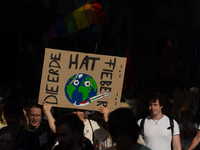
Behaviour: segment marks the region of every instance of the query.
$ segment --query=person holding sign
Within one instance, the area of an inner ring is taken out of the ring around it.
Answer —
[[[79,109],[72,109],[72,113],[77,114],[79,118],[83,121],[85,127],[84,128],[84,134],[86,138],[90,139],[91,142],[95,147],[97,143],[96,144],[97,139],[99,141],[103,141],[108,140],[109,142],[108,134],[109,136],[109,132],[98,123],[96,121],[89,119],[85,118],[84,113],[85,115],[85,110]],[[108,120],[109,109],[108,111],[108,109],[102,106],[101,106],[99,110],[101,114],[102,113],[103,113],[105,122],[109,121]]]
[[[199,144],[200,140],[200,124],[199,126],[197,135],[193,138],[192,142],[191,142],[189,147],[188,150],[192,150]]]
[[[27,116],[29,123],[29,127],[30,131],[38,135],[40,140],[40,145],[41,149],[46,150],[51,150],[54,145],[56,142],[55,128],[54,127],[51,123],[53,122],[54,124],[54,117],[52,122],[51,118],[48,117],[52,114],[49,115],[50,111],[50,108],[49,108],[45,105],[44,104],[42,108],[42,106],[36,103],[31,103],[28,105],[27,112]],[[43,114],[43,110],[44,112],[44,113],[47,117],[48,122],[44,119],[42,119],[44,115]]]
[[[16,149],[19,150],[39,150],[40,148],[40,144],[38,136],[31,132],[23,129],[20,126],[20,121],[22,117],[24,114],[23,110],[23,106],[21,102],[16,100],[10,100],[6,102],[3,109],[4,110],[4,114],[6,122],[9,128],[14,132],[16,141]]]

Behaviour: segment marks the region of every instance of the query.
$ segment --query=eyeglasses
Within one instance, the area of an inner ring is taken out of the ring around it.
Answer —
[[[40,115],[29,114],[30,117],[34,118],[37,117],[35,118],[40,118],[42,116]]]

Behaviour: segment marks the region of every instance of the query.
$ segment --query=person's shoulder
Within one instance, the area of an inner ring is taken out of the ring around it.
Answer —
[[[167,115],[165,115],[163,116],[174,121],[177,123],[177,121],[175,117]]]
[[[90,121],[92,123],[98,123],[96,121],[92,119],[88,119],[88,121]]]
[[[142,118],[137,121],[137,123],[139,126],[142,120],[144,121],[146,119],[150,119],[150,118],[149,114],[147,117]]]
[[[139,126],[141,122],[143,118],[142,118],[138,120],[137,123]]]
[[[99,123],[94,120],[90,119],[85,120],[89,123],[88,124],[92,123],[90,124],[94,125],[98,125]]]

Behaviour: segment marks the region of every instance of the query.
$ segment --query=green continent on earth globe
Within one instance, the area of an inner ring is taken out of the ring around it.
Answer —
[[[90,103],[91,102],[90,99],[91,97],[96,96],[97,92],[97,85],[94,79],[90,76],[86,74],[76,74],[71,77],[70,77],[65,86],[65,94],[69,102],[75,105],[80,106],[84,106]]]

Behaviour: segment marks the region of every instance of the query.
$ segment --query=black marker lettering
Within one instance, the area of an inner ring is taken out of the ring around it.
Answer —
[[[57,59],[56,55],[57,56],[56,54],[54,58],[53,55],[53,53],[51,53],[51,57],[50,58],[54,60],[59,60],[60,61],[61,52],[60,54],[59,52],[59,57]]]
[[[79,69],[81,69],[83,66],[84,64],[86,68],[86,70],[88,70],[88,66],[89,58],[88,56],[85,56],[81,64]]]
[[[100,87],[100,92],[101,92],[103,88],[105,90],[103,91],[109,90],[109,92],[111,92],[111,88],[105,87]]]
[[[46,90],[47,92],[51,92],[58,93],[58,88],[59,86],[56,87],[56,90],[52,89],[54,88],[52,86],[50,90],[48,88],[48,83],[46,86]]]
[[[54,82],[58,82],[59,80],[59,78],[58,75],[56,81],[54,77],[53,76],[50,80],[50,75],[48,75],[47,80],[47,81]]]
[[[107,107],[108,102],[104,101],[97,101],[97,106],[102,105],[105,107]]]
[[[93,57],[85,56],[81,64],[79,69],[81,69],[83,66],[84,64],[87,71],[88,70],[89,60],[92,60],[91,70],[93,71],[94,69],[96,60],[100,60],[100,58]]]
[[[92,72],[95,66],[95,62],[96,60],[100,60],[100,58],[92,57],[88,58],[93,60],[92,63],[92,64],[91,68]]]
[[[49,73],[55,75],[59,75],[57,72],[60,70],[53,71],[55,70],[51,69],[50,68]]]
[[[100,83],[103,87],[106,83],[106,86],[110,86],[112,82],[113,81],[101,81]]]
[[[76,55],[75,60],[76,61],[72,61],[72,53],[70,56],[69,69],[71,68],[72,64],[75,64],[75,69],[77,69],[78,61],[78,54]]]
[[[106,76],[107,78],[109,74],[110,76],[110,81],[112,78],[112,73],[102,72],[101,75],[101,79],[103,79],[103,75],[105,74]]]
[[[58,104],[58,101],[56,96],[52,95],[48,95],[44,100],[46,103],[53,104]],[[48,102],[47,99],[48,99],[51,98]],[[52,99],[53,99],[53,100],[52,101]]]
[[[53,67],[58,68],[60,68],[60,64],[55,60],[52,60],[49,64],[49,68]],[[54,64],[56,65],[53,65]]]
[[[110,58],[110,62],[105,62],[105,64],[109,64],[109,66],[110,68],[112,64],[113,68],[114,71],[116,63],[116,58],[114,58],[114,62],[113,63],[111,59]]]

